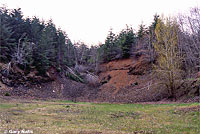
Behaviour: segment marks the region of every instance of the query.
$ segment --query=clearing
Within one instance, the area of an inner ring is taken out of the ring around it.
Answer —
[[[26,131],[33,132],[33,134],[200,134],[200,118],[199,111],[200,107],[199,103],[176,104],[120,104],[98,103],[93,103],[81,102],[75,103],[68,101],[60,101],[56,100],[52,101],[32,100],[23,100],[19,99],[11,100],[0,99],[0,134],[18,131]]]

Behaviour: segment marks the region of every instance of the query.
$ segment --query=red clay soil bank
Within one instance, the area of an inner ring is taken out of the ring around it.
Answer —
[[[131,67],[133,67],[135,63],[135,60],[131,59],[122,59],[120,60],[112,61],[108,63],[105,63],[100,66],[101,70],[101,72],[99,76],[100,77],[100,81],[102,81],[106,79],[108,79],[106,83],[101,86],[101,90],[115,90],[113,91],[113,95],[114,95],[122,88],[129,86],[137,81],[137,76],[135,75],[129,75],[128,73]]]
[[[108,63],[105,63],[100,66],[100,71],[101,73],[99,74],[100,80],[104,84],[100,87],[102,91],[107,90],[113,90],[113,95],[114,95],[120,91],[120,89],[122,89],[130,86],[135,84],[137,85],[141,81],[139,77],[145,75],[147,71],[149,71],[151,68],[151,64],[149,60],[150,59],[149,57],[145,55],[142,55],[138,57],[134,57],[127,59],[123,59],[112,61]]]

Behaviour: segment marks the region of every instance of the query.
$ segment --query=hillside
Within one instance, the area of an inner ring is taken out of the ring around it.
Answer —
[[[100,98],[108,101],[121,102],[141,102],[154,101],[167,100],[171,101],[172,100],[168,95],[166,88],[163,84],[159,82],[159,77],[156,76],[153,71],[153,65],[154,65],[150,59],[149,54],[145,51],[140,50],[134,54],[131,58],[125,59],[115,60],[107,63],[101,64],[99,74],[100,81],[102,85],[100,87],[100,92],[101,96]],[[177,101],[185,101],[183,102],[191,101],[200,102],[199,92],[200,88],[199,77],[198,73],[192,76],[194,78],[182,80],[178,85],[176,92]]]
[[[158,101],[167,96],[167,93],[161,89],[157,89],[153,88],[156,83],[155,82],[155,78],[152,77],[152,73],[151,72],[152,68],[152,64],[148,55],[143,52],[139,51],[136,55],[131,57],[131,58],[112,61],[111,62],[102,64],[101,67],[99,75],[102,86],[100,86],[100,92],[101,96],[100,98],[108,101],[121,102],[137,102],[154,101]],[[160,90],[159,92],[156,90]]]
[[[99,76],[99,84],[95,85],[90,85],[90,83],[83,83],[77,82],[59,74],[53,67],[46,73],[49,74],[45,77],[37,76],[35,71],[25,75],[24,72],[14,65],[10,71],[10,76],[6,77],[2,75],[1,80],[1,95],[3,96],[7,93],[12,96],[47,99],[50,98],[76,99],[86,101],[99,101],[122,102],[129,102],[150,101],[154,101],[159,99],[151,93],[152,89],[150,87],[152,83],[150,71],[151,69],[151,64],[147,55],[142,55],[138,57],[133,57],[126,59],[122,59],[116,60],[106,63],[100,64],[99,67],[98,78]]]
[[[140,25],[137,32],[130,25],[115,34],[111,28],[108,32],[105,42],[90,47],[82,41],[72,42],[65,31],[57,27],[51,19],[47,21],[42,20],[36,17],[24,17],[21,8],[15,9],[8,9],[4,5],[0,10],[1,24],[0,31],[0,95],[5,96],[27,98],[31,98],[50,99],[50,98],[71,100],[75,101],[128,102],[128,103],[135,102],[158,101],[163,99],[172,101],[192,99],[192,101],[199,101],[200,91],[200,80],[199,76],[200,68],[200,62],[199,57],[200,53],[200,38],[198,26],[200,23],[200,8],[192,8],[186,17],[178,16],[173,19],[169,17],[161,17],[155,14],[153,19],[149,26]],[[182,21],[186,22],[183,25]]]
[[[166,100],[168,95],[165,89],[157,86],[156,78],[151,74],[152,68],[152,64],[148,55],[144,52],[140,51],[133,56],[127,59],[122,59],[116,60],[106,63],[100,64],[98,73],[99,81],[96,85],[91,85],[89,81],[89,83],[82,83],[74,81],[63,75],[62,75],[53,68],[49,70],[46,77],[37,76],[34,72],[24,75],[23,71],[16,67],[13,67],[12,71],[13,75],[13,79],[11,76],[7,78],[1,74],[0,91],[0,96],[5,96],[25,98],[32,99],[64,99],[76,101],[88,101],[111,102],[119,102],[121,103],[126,102],[130,103],[137,102],[144,102]],[[192,91],[195,95],[198,90],[198,84],[195,88],[195,81],[189,83],[193,89]],[[199,101],[199,97],[197,97],[192,101]],[[183,96],[185,95],[181,93],[179,97]],[[189,93],[187,90],[185,94]],[[186,99],[182,101],[189,101]]]

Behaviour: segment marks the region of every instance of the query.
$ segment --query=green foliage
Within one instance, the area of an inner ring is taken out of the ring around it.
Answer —
[[[100,52],[102,52],[101,57],[103,60],[104,61],[110,61],[116,56],[119,51],[120,51],[119,46],[117,46],[116,41],[116,35],[112,32],[112,28],[109,32],[109,33],[105,41],[105,44],[102,45],[101,48],[102,51]]]
[[[9,12],[5,9],[4,8],[0,8],[0,61],[3,62],[7,62],[11,60],[12,56],[11,53],[12,55],[15,45],[15,41],[14,43],[15,39],[11,36],[13,35],[12,29],[9,25],[9,22],[7,20],[8,15],[7,12]]]
[[[66,46],[65,44],[66,50],[64,54],[64,57],[65,59],[63,64],[66,65],[70,66],[74,66],[75,64],[76,59],[75,58],[75,51],[74,50],[75,46],[74,45],[69,38],[66,38]]]
[[[76,58],[76,60],[78,64],[87,64],[89,59],[89,48],[82,42],[78,42],[76,43],[75,44]]]
[[[66,65],[69,66],[73,66],[75,63],[74,56],[75,58],[74,50],[74,46],[71,42],[66,33],[60,29],[56,28],[52,20],[46,22],[42,21],[36,17],[24,19],[20,8],[16,9],[10,10],[5,7],[1,7],[0,10],[0,58],[1,62],[15,62],[24,68],[34,66],[41,74],[45,74],[45,73],[50,66],[54,66],[58,68],[61,68]]]
[[[149,28],[155,30],[156,29],[156,25],[157,25],[159,19],[159,15],[155,14],[154,16],[154,20]]]
[[[104,44],[101,45],[98,51],[100,60],[105,62],[113,60],[119,58],[128,58],[130,56],[131,52],[131,48],[133,44],[135,39],[135,35],[132,28],[129,28],[127,25],[127,28],[122,30],[118,35],[116,35],[110,30],[108,35],[106,39]]]
[[[119,43],[119,45],[121,48],[122,55],[121,53],[122,58],[127,58],[129,57],[131,53],[130,53],[132,45],[133,45],[135,39],[133,38],[135,38],[135,34],[133,33],[133,29],[128,27],[128,25],[126,30],[122,30],[119,35],[118,39]]]
[[[178,48],[178,26],[176,20],[172,20],[169,18],[165,18],[167,19],[159,19],[157,24],[156,27],[155,32],[157,39],[157,41],[153,44],[156,51],[158,55],[157,62],[157,63],[155,66],[156,72],[158,75],[163,84],[165,84],[168,90],[169,90],[169,94],[171,97],[175,97],[175,92],[177,85],[178,87],[177,81],[181,80],[181,74],[182,58],[179,53]]]
[[[104,133],[109,134],[153,134],[199,134],[200,130],[199,125],[200,127],[199,110],[199,103],[173,104],[118,104],[79,102],[75,103],[67,100],[53,101],[26,101],[27,103],[23,103],[22,104],[23,100],[10,101],[9,100],[0,102],[1,121],[4,127],[0,127],[0,132],[4,132],[5,128],[9,128],[11,126],[14,128],[20,128],[20,125],[24,127],[28,130],[34,130],[34,133],[40,134],[45,133],[53,134],[57,133],[62,134],[62,133],[77,134],[77,133],[86,134]],[[38,127],[39,123],[41,129],[33,129]],[[69,125],[66,128],[66,124],[71,124]],[[29,114],[31,110],[32,114]]]
[[[145,25],[141,24],[139,27],[139,29],[137,33],[137,37],[138,39],[142,39],[146,32],[146,30]]]
[[[10,96],[10,95],[7,91],[4,96]]]
[[[153,43],[156,39],[156,35],[155,32],[156,26],[158,22],[159,18],[159,15],[155,14],[154,17],[153,21],[149,27],[148,28],[147,32],[149,36],[149,40],[150,48],[153,49],[155,49],[153,47]]]
[[[75,81],[78,82],[84,83],[84,80],[79,76],[77,75],[76,77],[74,74],[70,73],[66,73],[66,76],[70,79]],[[78,76],[78,77],[77,78],[77,76]]]

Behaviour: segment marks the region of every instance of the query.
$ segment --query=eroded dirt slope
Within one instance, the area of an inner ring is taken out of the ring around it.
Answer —
[[[35,99],[35,98],[44,99],[61,99],[82,101],[103,102],[131,103],[136,102],[143,102],[158,101],[167,98],[167,93],[165,89],[160,84],[156,89],[157,83],[156,78],[152,76],[152,62],[147,54],[142,54],[137,54],[128,59],[123,59],[117,60],[102,64],[99,67],[99,78],[100,84],[96,85],[85,84],[71,80],[61,75],[52,68],[47,72],[47,77],[45,78],[37,76],[35,72],[30,72],[26,77],[18,71],[19,72],[15,73],[19,75],[11,75],[15,78],[19,81],[17,81],[20,86],[12,86],[12,81],[2,75],[0,83],[0,96],[7,96],[11,98],[15,97]],[[187,87],[194,89],[194,93],[196,93],[198,86],[196,82],[196,85],[189,81],[188,85],[185,81],[183,85],[179,90],[182,88],[187,90]],[[198,97],[191,100],[196,102],[200,99]],[[31,80],[33,84],[29,84]],[[188,94],[188,92],[184,92],[184,94]],[[26,79],[25,83],[23,79]],[[7,82],[8,80],[8,84],[4,84]],[[193,86],[187,86],[192,84]]]
[[[132,59],[125,59],[121,60],[111,61],[112,62],[102,64],[100,68],[101,69],[101,73],[99,75],[100,80],[102,84],[101,88],[99,89],[104,90],[109,90],[113,89],[114,90],[113,95],[115,95],[120,89],[125,87],[130,86],[136,82],[137,82],[137,76],[135,75],[129,75],[130,68],[133,67],[136,61]]]
[[[130,59],[123,59],[112,61],[108,63],[105,63],[100,66],[100,73],[99,75],[100,79],[101,84],[102,82],[101,90],[113,90],[113,95],[117,94],[121,89],[132,86],[139,86],[141,83],[143,86],[145,79],[142,77],[148,75],[148,71],[151,70],[151,64],[148,56],[142,55],[143,56],[128,58]]]

